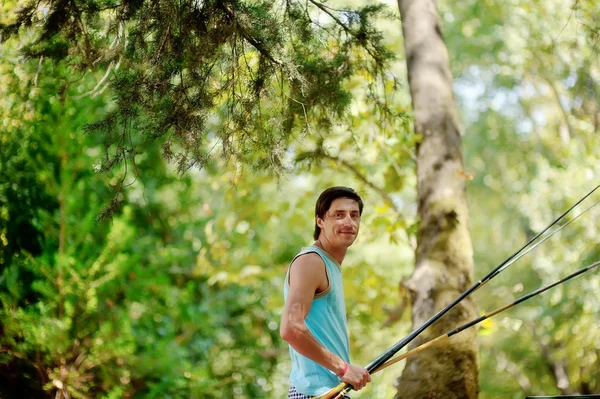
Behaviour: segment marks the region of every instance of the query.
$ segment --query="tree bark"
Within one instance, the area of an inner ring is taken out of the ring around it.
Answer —
[[[419,326],[473,284],[473,253],[468,224],[468,213],[461,137],[457,107],[454,99],[447,51],[442,35],[435,0],[398,0],[401,15],[409,82],[413,105],[416,133],[422,135],[422,141],[417,145],[418,211],[420,219],[415,269],[412,276],[405,284],[411,293],[413,329]],[[476,329],[468,329],[442,345],[424,351],[408,359],[402,375],[397,381],[397,399],[441,398],[476,398],[478,394],[478,349],[475,341]],[[414,341],[413,347],[477,317],[477,309],[473,299],[467,298]]]

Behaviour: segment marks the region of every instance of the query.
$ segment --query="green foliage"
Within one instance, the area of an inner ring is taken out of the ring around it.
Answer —
[[[77,397],[220,397],[238,395],[249,397],[281,396],[286,389],[286,347],[277,334],[282,303],[281,292],[285,266],[313,231],[309,214],[318,189],[345,174],[333,174],[328,181],[317,180],[309,174],[289,183],[262,175],[242,175],[238,169],[215,158],[200,172],[193,172],[182,178],[163,164],[159,147],[151,144],[144,153],[125,153],[136,160],[110,170],[96,162],[105,145],[99,137],[83,133],[87,122],[114,113],[107,94],[75,98],[95,86],[94,76],[65,85],[73,70],[63,64],[24,63],[18,68],[16,55],[8,51],[2,77],[6,93],[1,104],[3,116],[14,129],[3,131],[3,171],[7,189],[15,190],[19,196],[6,196],[6,209],[23,209],[23,216],[38,229],[39,252],[19,244],[27,235],[27,229],[17,228],[14,237],[8,234],[12,213],[3,219],[2,232],[14,256],[5,256],[0,272],[2,397],[42,397],[47,393]],[[390,294],[396,285],[389,276],[399,272],[388,259],[389,274],[382,270],[363,293],[376,307],[387,301],[376,293],[385,284]],[[120,206],[111,223],[95,223],[112,186],[116,190],[134,182],[132,186],[118,193]],[[355,332],[355,352],[374,344]],[[351,142],[344,144],[346,162],[357,162]],[[368,170],[379,175],[387,163],[376,166],[378,158],[374,156]],[[366,320],[369,313],[363,302],[357,319]],[[366,196],[365,183],[350,183]],[[357,278],[351,278],[352,287],[361,285]],[[380,206],[379,216],[391,210]],[[381,201],[371,197],[370,202],[374,207]],[[387,315],[380,310],[378,317],[383,321]]]
[[[564,210],[597,184],[598,168],[597,120],[598,66],[597,39],[590,16],[595,6],[589,2],[495,3],[472,1],[442,7],[445,30],[457,79],[456,90],[464,112],[467,167],[475,176],[469,188],[472,231],[478,275],[482,275],[539,231]],[[481,386],[483,398],[509,397],[520,398],[526,395],[597,392],[600,387],[597,345],[588,339],[597,340],[597,317],[592,311],[600,302],[594,290],[599,280],[597,272],[570,282],[520,306],[498,320],[492,320],[481,338]],[[595,208],[505,272],[485,288],[487,295],[478,294],[482,308],[488,311],[523,294],[559,278],[598,259],[596,220],[598,212]],[[596,195],[574,212],[573,218],[599,199]]]
[[[224,157],[241,161],[256,168],[279,172],[286,166],[285,149],[293,138],[304,133],[305,126],[312,121],[319,126],[329,126],[346,115],[352,97],[344,83],[352,76],[362,75],[375,79],[384,78],[384,70],[394,56],[383,44],[382,34],[374,25],[376,20],[387,13],[383,5],[339,10],[313,0],[309,2],[247,1],[133,1],[117,2],[95,1],[75,2],[51,1],[43,8],[33,2],[15,12],[11,22],[0,25],[0,33],[3,40],[25,29],[32,36],[22,53],[31,58],[47,57],[57,61],[65,60],[78,71],[102,71],[106,76],[91,92],[100,93],[109,83],[115,92],[116,108],[102,119],[88,125],[88,130],[102,134],[107,150],[101,169],[106,170],[133,159],[135,153],[145,150],[156,139],[162,144],[164,158],[176,164],[180,174],[195,166],[204,167],[209,160],[205,144],[216,139]]]
[[[406,293],[398,290],[399,282],[411,272],[416,225],[414,150],[421,138],[411,133],[408,89],[403,62],[391,62],[389,50],[402,48],[397,19],[380,17],[388,11],[371,6],[350,11],[330,3],[302,2],[229,2],[52,2],[47,10],[6,2],[0,13],[3,39],[0,84],[0,394],[3,398],[61,396],[78,398],[221,397],[271,398],[285,395],[290,364],[285,343],[278,336],[283,280],[287,264],[312,235],[314,200],[323,187],[342,183],[356,188],[366,202],[359,239],[343,264],[353,361],[364,365],[410,330],[410,309],[405,309]],[[469,186],[470,216],[477,273],[480,277],[591,187],[598,176],[598,71],[594,2],[499,3],[469,1],[440,6],[465,126],[466,175],[475,174]],[[479,332],[482,399],[573,392],[597,392],[600,386],[598,341],[598,273],[574,280],[485,323]],[[475,294],[485,312],[599,258],[595,208]],[[401,365],[375,376],[373,384],[353,398],[392,397]],[[290,170],[273,178],[263,170],[285,166]],[[556,368],[564,367],[568,382],[557,380]],[[97,223],[98,215],[114,216],[111,222]],[[34,59],[20,58],[17,47]],[[192,165],[204,166],[180,175]]]

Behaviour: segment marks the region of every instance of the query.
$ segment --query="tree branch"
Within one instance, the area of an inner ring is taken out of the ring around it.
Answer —
[[[390,206],[399,219],[404,219],[401,211],[396,205],[390,195],[382,188],[371,181],[351,163],[336,156],[329,154],[322,148],[318,148],[317,150],[302,154],[304,155],[303,159],[307,158],[320,159],[328,159],[340,164],[349,171],[362,182],[379,194],[386,204]],[[402,229],[405,233],[407,242],[414,251],[416,248],[416,241],[412,240],[406,229]]]
[[[314,0],[309,0],[311,3],[324,12],[336,22],[340,26],[344,29],[345,32],[356,39],[358,39],[357,35],[345,24],[338,18],[334,14],[329,11],[332,8],[327,7],[323,4]],[[375,61],[379,62],[379,57],[375,54],[366,46],[363,47],[368,53]]]
[[[282,65],[282,62],[274,58],[268,50],[257,40],[249,33],[247,29],[235,16],[234,11],[220,1],[216,3],[227,15],[235,24],[239,31],[242,36],[246,40],[254,47],[265,57],[270,61],[278,65]]]
[[[390,207],[392,207],[396,213],[401,214],[400,210],[397,207],[387,192],[372,182],[352,164],[347,161],[335,156],[323,152],[321,157],[332,160],[337,163],[342,165],[358,178],[358,179],[378,193]]]
[[[552,359],[552,348],[548,345],[544,344],[537,333],[537,327],[532,323],[527,323],[533,336],[535,341],[539,342],[540,347],[541,359],[551,374],[556,386],[561,392],[562,395],[567,395],[575,393],[570,384],[569,378],[564,359],[556,360]]]
[[[564,137],[561,133],[561,138],[563,142],[568,143],[569,139],[575,136],[575,132],[569,120],[569,115],[567,111],[562,104],[560,100],[560,95],[557,88],[555,83],[550,79],[546,77],[542,77],[546,83],[550,88],[554,98],[555,102],[561,113],[563,117],[563,122],[564,122],[568,132],[568,136]]]

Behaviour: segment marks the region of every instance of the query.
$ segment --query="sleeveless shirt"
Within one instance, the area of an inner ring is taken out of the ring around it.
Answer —
[[[295,259],[302,255],[309,253],[317,253],[324,261],[329,284],[326,290],[315,295],[310,309],[305,321],[306,326],[316,339],[326,348],[350,364],[349,349],[349,343],[342,277],[340,265],[333,257],[323,250],[315,246],[309,246],[302,249]],[[290,345],[289,349],[292,362],[292,370],[290,376],[290,381],[297,391],[303,394],[316,396],[322,394],[340,383],[341,379],[333,372],[298,353]],[[284,297],[287,301],[289,286],[289,267],[284,284]]]

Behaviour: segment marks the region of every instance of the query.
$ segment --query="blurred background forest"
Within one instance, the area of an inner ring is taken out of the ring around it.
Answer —
[[[86,128],[115,110],[113,86],[105,83],[105,71],[75,72],[69,63],[25,56],[20,52],[30,32],[3,38],[0,50],[0,398],[282,398],[287,391],[290,365],[286,344],[278,336],[285,268],[299,248],[311,242],[314,206],[318,194],[331,184],[354,187],[366,200],[360,236],[343,265],[353,361],[364,365],[409,332],[411,321],[401,280],[411,274],[414,263],[416,216],[415,136],[412,132],[410,103],[397,4],[388,2],[390,17],[377,22],[385,48],[393,55],[381,91],[392,118],[382,118],[370,101],[371,91],[359,73],[347,77],[343,84],[352,95],[342,119],[329,126],[315,125],[293,140],[284,153],[284,172],[245,167],[220,156],[216,137],[204,142],[206,165],[180,173],[177,164],[166,162],[160,141],[147,140],[133,162],[104,169],[105,137]],[[451,2],[438,2],[461,114],[476,278],[481,277],[600,181],[600,27],[596,0],[494,1],[470,0]],[[572,281],[487,322],[479,329],[481,398],[522,398],[527,394],[600,393],[600,277],[597,272]],[[481,311],[489,311],[600,258],[598,210],[594,208],[474,295]],[[357,398],[393,398],[401,364],[382,372]],[[19,1],[2,1],[0,23],[12,23]],[[362,0],[338,1],[334,4],[359,7],[368,3]],[[118,201],[111,218],[101,220],[111,201]],[[598,193],[579,210],[600,199]]]

